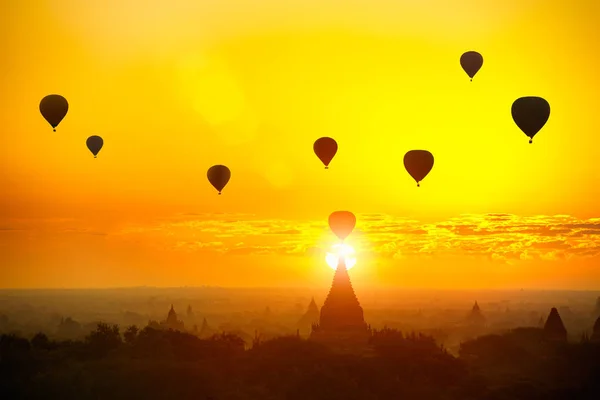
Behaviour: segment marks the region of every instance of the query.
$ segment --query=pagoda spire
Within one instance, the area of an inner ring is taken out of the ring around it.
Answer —
[[[311,328],[313,324],[318,324],[320,316],[319,309],[313,297],[306,311],[300,319],[297,324],[297,328],[301,330],[304,333],[310,334]]]
[[[549,340],[566,341],[567,339],[567,331],[559,314],[556,308],[552,307],[549,315],[547,318],[543,329],[546,336]]]
[[[360,354],[367,348],[370,335],[370,331],[364,319],[363,310],[354,292],[346,266],[345,259],[341,256],[338,261],[338,265],[333,278],[331,288],[321,309],[318,324],[313,324],[310,339],[330,346],[337,351]]]
[[[352,330],[358,328],[362,329],[367,327],[364,320],[363,310],[354,292],[346,266],[344,257],[340,257],[338,263],[334,276],[331,288],[321,310],[320,319],[320,328],[324,330]]]

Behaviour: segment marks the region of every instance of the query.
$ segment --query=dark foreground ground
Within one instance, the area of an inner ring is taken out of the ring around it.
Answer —
[[[386,329],[374,333],[368,357],[337,354],[315,343],[295,337],[283,337],[251,344],[247,351],[240,337],[223,334],[204,340],[186,333],[129,327],[122,333],[116,325],[101,324],[82,341],[51,342],[43,333],[28,339],[8,334],[0,336],[0,391],[2,399],[128,399],[297,400],[452,399],[469,400],[600,399],[600,345],[583,339],[577,343],[556,343],[545,340],[541,328],[520,328],[506,334],[485,336],[462,344],[459,357],[452,356],[426,335],[404,335],[398,331]]]

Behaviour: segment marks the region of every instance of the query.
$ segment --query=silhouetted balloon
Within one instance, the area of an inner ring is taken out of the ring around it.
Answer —
[[[344,241],[354,229],[356,222],[356,218],[354,214],[348,211],[336,211],[331,214],[328,221],[331,230],[340,240]]]
[[[40,101],[39,107],[41,114],[52,127],[55,132],[57,130],[55,129],[66,115],[68,111],[68,103],[66,99],[59,95],[53,94],[45,97]]]
[[[471,81],[478,71],[479,71],[483,64],[483,58],[481,54],[477,52],[473,51],[468,51],[463,54],[460,59],[460,63],[463,69],[468,75],[471,79]]]
[[[228,167],[221,165],[216,165],[209,168],[207,175],[209,181],[212,185],[218,192],[219,196],[222,191],[229,181],[231,176],[231,173]]]
[[[313,146],[314,152],[323,163],[325,165],[325,169],[328,169],[329,164],[337,152],[338,148],[337,142],[333,139],[329,137],[323,137],[316,140]]]
[[[91,136],[86,140],[86,144],[89,150],[90,150],[96,159],[97,155],[102,148],[103,146],[103,140],[100,136],[94,135],[92,136]]]
[[[514,101],[512,105],[511,112],[514,121],[519,128],[530,138],[529,143],[531,144],[534,136],[538,133],[548,120],[550,115],[550,105],[546,100],[540,97],[530,96],[528,97],[522,97]]]
[[[434,164],[434,158],[432,154],[428,151],[424,150],[411,150],[406,153],[404,157],[404,165],[409,174],[413,177],[417,183],[418,188],[420,186],[419,182],[423,180],[428,174],[431,170]]]

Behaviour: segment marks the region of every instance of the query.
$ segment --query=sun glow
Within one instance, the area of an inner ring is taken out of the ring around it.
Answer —
[[[344,256],[346,263],[346,269],[351,269],[356,263],[356,258],[354,257],[355,251],[350,245],[346,244],[337,244],[332,247],[331,252],[328,252],[326,256],[326,262],[334,271],[337,267],[339,258]]]

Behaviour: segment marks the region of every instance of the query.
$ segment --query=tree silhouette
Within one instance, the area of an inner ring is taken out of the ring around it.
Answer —
[[[106,323],[98,323],[95,331],[93,331],[84,338],[92,353],[98,356],[104,356],[113,350],[119,347],[122,343],[118,325],[110,325]]]
[[[129,345],[133,345],[136,339],[139,332],[138,326],[134,325],[130,325],[132,326],[127,327],[123,335],[125,343]]]
[[[565,343],[546,339],[542,328],[519,328],[501,335],[488,335],[462,344],[459,358],[450,355],[428,336],[417,333],[404,334],[394,329],[374,330],[370,344],[373,352],[363,355],[342,354],[322,344],[293,335],[261,341],[252,349],[244,350],[244,341],[234,334],[219,334],[205,340],[184,332],[160,329],[128,327],[123,334],[126,346],[122,344],[118,326],[101,323],[82,341],[52,341],[40,332],[29,341],[16,335],[0,335],[0,398],[91,400],[100,398],[125,399],[137,398],[152,399],[176,398],[183,399],[280,400],[367,400],[400,398],[437,400],[600,399],[600,343]]]
[[[31,345],[33,348],[47,350],[53,348],[52,344],[45,333],[40,332],[33,336],[31,340]]]

